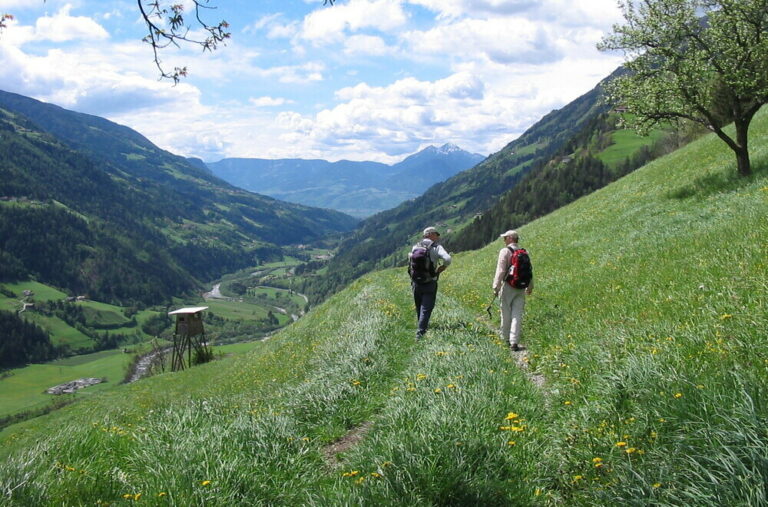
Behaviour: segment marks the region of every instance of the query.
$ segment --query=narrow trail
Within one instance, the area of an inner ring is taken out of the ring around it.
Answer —
[[[414,353],[419,355],[419,348],[432,347],[441,340],[441,333],[454,333],[467,331],[474,334],[478,332],[478,328],[473,326],[467,318],[468,308],[458,300],[445,294],[441,294],[427,339],[414,345]],[[344,454],[363,444],[367,434],[373,429],[376,423],[376,414],[372,414],[368,419],[357,425],[348,429],[344,435],[323,447],[322,452],[326,466],[330,469],[337,469],[345,464]],[[511,354],[514,365],[523,372],[526,379],[546,395],[544,389],[546,381],[543,375],[532,370],[528,360],[529,351],[526,347],[518,351],[511,351],[508,346],[498,345],[504,348],[504,353]],[[479,324],[483,334],[496,336],[498,332],[498,326],[491,316],[471,321],[475,326]],[[400,311],[409,315],[413,312],[411,299],[400,300]],[[412,328],[404,326],[401,334],[404,347],[412,338]]]

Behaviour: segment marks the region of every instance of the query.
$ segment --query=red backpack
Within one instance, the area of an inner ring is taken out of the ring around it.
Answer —
[[[510,265],[506,280],[513,288],[523,289],[529,287],[533,277],[530,257],[525,249],[521,248],[515,249],[508,247],[512,253],[510,260]]]

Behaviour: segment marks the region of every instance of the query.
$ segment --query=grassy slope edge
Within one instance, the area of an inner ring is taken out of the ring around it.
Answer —
[[[490,300],[490,279],[500,243],[458,255],[444,276],[429,339],[415,343],[409,290],[402,269],[369,274],[251,352],[175,374],[160,375],[75,404],[50,415],[12,427],[1,434],[0,494],[13,505],[93,504],[140,500],[148,504],[208,505],[259,504],[558,505],[562,504],[755,505],[766,503],[768,476],[768,359],[765,331],[768,327],[768,206],[768,112],[763,110],[751,130],[755,176],[736,178],[732,153],[714,137],[704,138],[522,229],[523,243],[532,253],[537,275],[536,293],[529,301],[524,328],[526,353],[514,358],[495,336],[496,316],[490,322],[484,310]],[[339,454],[331,454],[329,444],[353,434],[362,440]]]

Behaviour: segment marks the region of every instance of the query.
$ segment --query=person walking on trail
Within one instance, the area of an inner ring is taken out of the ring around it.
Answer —
[[[451,263],[451,257],[439,242],[440,234],[435,227],[427,227],[423,232],[423,239],[413,247],[409,254],[408,271],[410,276],[418,326],[415,339],[420,339],[426,334],[432,312],[435,306],[438,287],[438,279],[440,275]]]
[[[525,249],[518,247],[519,235],[515,230],[509,230],[500,235],[506,244],[499,252],[493,286],[494,296],[501,294],[500,304],[501,318],[500,336],[502,340],[508,341],[512,351],[522,350],[519,344],[526,295],[530,295],[533,290],[533,276],[530,258]]]

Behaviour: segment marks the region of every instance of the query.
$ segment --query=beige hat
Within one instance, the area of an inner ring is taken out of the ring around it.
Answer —
[[[423,232],[423,236],[427,236],[429,234],[434,233],[438,235],[439,236],[440,234],[435,227],[427,227]]]
[[[514,230],[509,230],[500,235],[500,237],[507,237],[511,236],[515,237],[519,239],[519,234]]]

